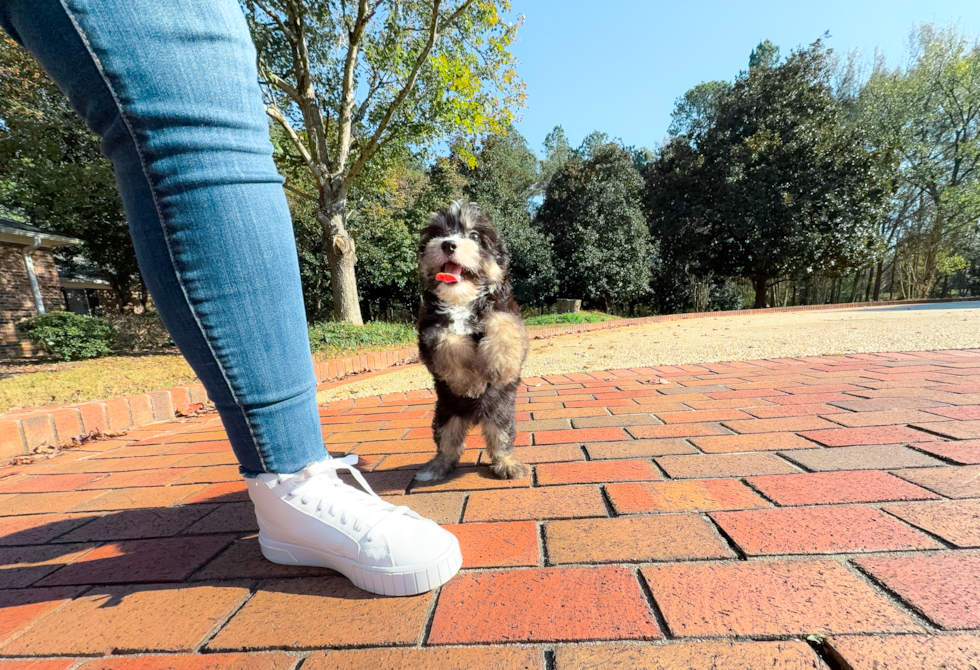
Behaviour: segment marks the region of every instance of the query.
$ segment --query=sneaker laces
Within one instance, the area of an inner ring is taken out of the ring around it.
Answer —
[[[358,461],[358,455],[352,454],[343,458],[335,459],[330,458],[311,464],[295,475],[280,475],[277,480],[277,484],[281,484],[284,480],[298,480],[299,484],[293,487],[286,495],[290,497],[300,496],[300,503],[306,505],[322,486],[351,488],[353,492],[359,493],[337,477],[337,470],[346,469],[370,497],[361,494],[354,498],[351,504],[344,504],[338,501],[331,502],[327,508],[327,514],[339,518],[341,524],[346,525],[352,516],[354,520],[353,530],[360,533],[366,525],[358,512],[379,512],[383,509],[386,513],[368,526],[364,538],[370,543],[373,539],[371,533],[382,523],[411,511],[407,506],[394,506],[380,498],[372,489],[359,471],[353,467]],[[316,509],[317,513],[323,509],[323,499],[319,498]],[[305,491],[307,496],[303,497]]]

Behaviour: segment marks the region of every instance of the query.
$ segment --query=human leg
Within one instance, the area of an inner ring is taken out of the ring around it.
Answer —
[[[294,472],[326,457],[315,399],[315,387],[291,220],[274,163],[255,70],[255,54],[242,13],[234,0],[196,2],[185,0],[7,0],[0,4],[0,19],[11,34],[34,53],[102,141],[103,150],[113,164],[143,275],[165,324],[214,401],[244,472]]]
[[[350,469],[370,493],[365,481],[351,468],[357,457],[329,460],[322,441],[294,238],[279,175],[275,172],[247,28],[235,0],[0,0],[0,24],[34,54],[102,140],[103,151],[113,163],[141,268],[162,319],[215,402],[245,475],[260,527],[259,541],[265,556],[274,562],[326,566],[340,571],[362,588],[387,595],[407,595],[428,590],[446,582],[461,566],[458,542],[452,535],[404,507],[397,507],[345,485],[336,475],[337,468]]]

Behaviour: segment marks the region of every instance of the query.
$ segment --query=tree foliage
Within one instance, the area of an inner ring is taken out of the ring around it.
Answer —
[[[671,123],[668,129],[668,133],[673,136],[691,136],[704,132],[710,125],[716,112],[719,99],[731,90],[731,84],[726,81],[710,81],[700,83],[675,101],[675,107],[671,114]]]
[[[516,34],[516,25],[508,23],[500,15],[511,8],[506,0],[359,0],[355,3],[314,0],[243,0],[259,54],[259,67],[269,115],[282,128],[291,145],[286,161],[302,161],[315,188],[308,195],[315,202],[330,266],[335,318],[354,323],[361,323],[354,266],[357,260],[354,239],[348,231],[348,199],[374,163],[375,175],[385,179],[390,166],[405,161],[411,151],[425,148],[451,135],[472,136],[501,130],[513,117],[513,110],[523,104],[524,88],[514,69],[516,61],[508,49]]]
[[[588,159],[578,152],[559,169],[549,184],[544,201],[537,215],[536,226],[551,239],[555,266],[558,273],[560,290],[564,297],[581,298],[607,309],[614,304],[629,304],[648,291],[652,248],[642,208],[643,180],[635,167],[630,152],[612,142],[599,146],[590,146]]]
[[[826,50],[819,41],[807,49],[797,50],[782,65],[750,68],[719,101],[716,119],[709,127],[693,136],[692,142],[677,138],[665,147],[659,160],[647,169],[648,204],[653,232],[676,262],[690,264],[699,275],[741,276],[754,282],[757,307],[765,307],[768,281],[785,273],[796,274],[841,269],[860,261],[875,241],[875,224],[881,215],[888,186],[888,155],[870,147],[865,132],[848,123],[827,82]]]
[[[894,148],[900,155],[900,167],[895,194],[884,229],[895,253],[904,257],[902,273],[910,297],[926,297],[940,280],[950,275],[941,261],[975,244],[980,206],[980,42],[971,42],[954,30],[923,23],[913,30],[907,68],[889,69],[879,62],[859,97],[861,117],[879,145]]]
[[[58,250],[59,259],[70,263],[79,252],[105,274],[122,305],[132,302],[133,289],[142,284],[127,222],[109,162],[101,154],[97,137],[90,132],[64,96],[31,56],[8,38],[0,38],[0,181],[0,206],[38,226],[82,240],[81,248],[69,247]]]
[[[510,271],[516,299],[523,305],[541,306],[553,299],[557,286],[557,278],[552,256],[550,240],[543,234],[532,227],[530,208],[540,182],[539,160],[527,146],[525,138],[512,127],[504,134],[493,135],[485,139],[477,153],[474,165],[461,164],[462,174],[466,181],[465,194],[493,217],[507,244],[511,257]],[[564,151],[562,144],[564,136],[559,126],[549,137],[557,133],[550,158],[557,160]]]

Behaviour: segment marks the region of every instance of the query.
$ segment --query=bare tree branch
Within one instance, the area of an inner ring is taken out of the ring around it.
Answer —
[[[310,141],[310,158],[317,166],[318,179],[322,179],[322,170],[320,166],[327,162],[328,150],[324,129],[324,124],[314,85],[305,32],[304,13],[305,3],[289,0],[288,22],[292,24],[295,38],[290,44],[293,56],[293,66],[297,82],[296,91],[299,97],[298,103]]]
[[[323,176],[321,171],[311,156],[307,147],[277,107],[266,106],[265,110],[268,116],[277,122],[284,130],[306,164],[313,174],[318,186],[322,184]]]
[[[314,195],[307,193],[289,185],[288,183],[284,183],[283,188],[288,191],[299,197],[306,199],[313,202],[318,202],[318,198]]]
[[[334,174],[341,174],[345,168],[350,149],[352,128],[352,112],[354,103],[355,85],[355,71],[360,43],[365,28],[372,15],[368,11],[368,0],[359,0],[357,14],[354,24],[348,35],[348,47],[345,59],[340,106],[338,117],[338,133],[337,156],[331,167]]]
[[[277,24],[279,28],[284,34],[289,41],[293,41],[296,37],[292,32],[280,18],[277,14],[270,9],[265,3],[260,0],[248,0],[249,4],[253,4],[258,7],[270,18]]]
[[[472,4],[473,0],[467,0],[437,28],[438,32],[440,33],[448,29],[457,18]]]
[[[302,105],[303,101],[297,90],[293,86],[273,72],[262,66],[262,74],[269,84],[278,88],[288,95],[297,105]]]
[[[467,0],[461,4],[459,8],[440,25],[438,14],[441,0],[435,0],[429,30],[429,35],[426,44],[414,62],[412,70],[404,85],[387,109],[375,132],[345,178],[345,184],[349,185],[379,148],[382,137],[396,110],[404,101],[414,87],[422,67],[433,47],[440,30],[447,28],[472,4],[473,0]]]

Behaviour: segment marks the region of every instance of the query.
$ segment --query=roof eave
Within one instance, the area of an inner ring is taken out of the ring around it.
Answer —
[[[42,248],[53,248],[80,244],[83,242],[76,238],[49,233],[45,233],[25,231],[0,225],[0,242],[4,242],[9,243],[30,246],[37,238],[41,242],[39,246]]]

